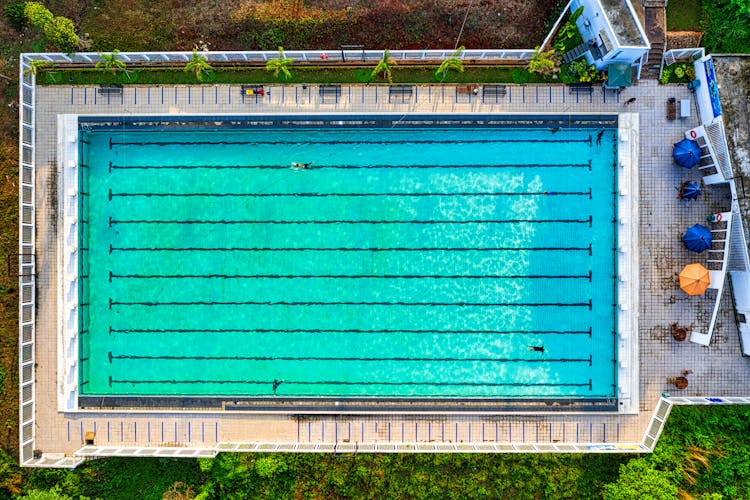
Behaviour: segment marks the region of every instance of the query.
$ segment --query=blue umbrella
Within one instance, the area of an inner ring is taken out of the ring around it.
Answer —
[[[689,182],[685,182],[680,188],[679,193],[679,199],[686,199],[693,200],[697,199],[702,192],[699,184],[693,180]]]
[[[696,224],[687,229],[683,237],[683,241],[686,247],[690,250],[699,253],[711,247],[712,241],[712,235],[710,230],[708,227],[698,224]]]
[[[700,163],[701,153],[701,149],[697,142],[689,139],[684,139],[674,145],[673,156],[675,162],[679,165],[686,168],[691,168]]]

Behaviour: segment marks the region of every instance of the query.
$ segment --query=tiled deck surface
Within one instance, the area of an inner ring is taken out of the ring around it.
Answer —
[[[729,290],[725,289],[721,312],[710,348],[704,348],[686,341],[679,344],[670,337],[669,324],[676,321],[705,330],[713,305],[712,297],[690,298],[678,289],[675,275],[684,264],[706,258],[683,250],[679,237],[686,227],[704,220],[707,214],[730,208],[727,188],[708,187],[699,201],[687,206],[676,199],[677,188],[683,180],[697,180],[698,173],[675,167],[671,162],[671,145],[683,137],[684,131],[698,125],[695,110],[688,120],[666,121],[666,98],[692,98],[685,86],[660,86],[654,81],[644,81],[619,96],[596,89],[591,97],[573,94],[564,86],[508,86],[507,96],[487,99],[472,95],[457,95],[454,86],[420,86],[411,98],[398,96],[389,100],[387,87],[344,87],[337,103],[329,96],[322,103],[314,86],[271,86],[264,98],[242,98],[238,86],[148,86],[126,87],[122,96],[98,96],[95,87],[37,87],[36,117],[37,177],[38,306],[36,336],[36,449],[69,454],[80,448],[85,431],[96,431],[96,445],[213,447],[219,442],[254,442],[419,441],[529,443],[570,442],[640,442],[659,396],[666,390],[676,396],[744,396],[750,383],[750,360],[741,357]],[[640,114],[641,253],[640,328],[640,415],[557,414],[474,416],[309,416],[302,419],[281,415],[254,415],[242,413],[109,412],[105,414],[65,415],[56,412],[56,270],[55,179],[56,115],[60,113],[94,114],[291,113],[362,112],[500,112],[504,113],[537,112],[553,113],[636,112]],[[665,381],[679,374],[688,369],[689,388],[679,391]],[[624,104],[630,97],[637,97],[634,103]]]

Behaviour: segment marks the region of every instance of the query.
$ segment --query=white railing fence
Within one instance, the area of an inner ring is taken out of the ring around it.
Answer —
[[[383,58],[384,50],[342,49],[332,49],[330,50],[304,51],[284,51],[284,56],[297,62],[312,62],[323,64],[329,61],[360,62],[375,63]],[[269,60],[281,58],[278,51],[229,51],[217,52],[199,52],[209,63],[224,64],[262,63]],[[116,57],[126,63],[160,64],[171,63],[183,66],[192,59],[193,52],[119,52]],[[523,62],[530,60],[535,51],[531,49],[506,50],[498,49],[470,49],[463,52],[460,59],[472,61]],[[93,65],[103,60],[102,53],[75,53],[71,54],[55,53],[37,53],[33,54],[25,54],[25,58],[42,60],[55,64],[78,64]],[[390,50],[390,58],[396,61],[440,61],[452,56],[454,51],[450,49],[439,50]]]
[[[671,66],[677,62],[688,62],[705,57],[705,50],[701,47],[697,48],[675,49],[666,51],[662,59],[659,74],[659,78],[661,78],[665,67]]]
[[[663,430],[673,405],[671,401],[662,397],[657,404],[654,411],[650,422],[643,440],[643,444],[649,451],[653,451]]]
[[[20,66],[20,76],[19,149],[20,180],[19,185],[19,350],[19,437],[20,463],[25,463],[33,458],[35,431],[34,417],[35,413],[35,367],[35,323],[36,309],[35,216],[35,107],[35,77],[29,70],[31,60],[22,56]]]

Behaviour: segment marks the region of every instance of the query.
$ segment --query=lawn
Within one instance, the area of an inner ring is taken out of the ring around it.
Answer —
[[[670,0],[667,6],[667,27],[668,31],[700,31],[700,26],[702,14],[701,0]]]

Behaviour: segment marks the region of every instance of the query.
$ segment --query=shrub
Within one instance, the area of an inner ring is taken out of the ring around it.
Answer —
[[[59,16],[54,18],[44,25],[44,32],[49,41],[62,50],[66,52],[73,51],[78,45],[79,39],[72,21],[64,17]]]
[[[528,70],[521,68],[517,68],[512,71],[511,76],[513,83],[518,84],[523,84],[527,83],[530,79],[530,75]]]
[[[670,78],[673,72],[673,68],[669,67],[664,67],[662,71],[662,75],[659,81],[660,81],[661,84],[665,84],[669,83]]]
[[[26,20],[35,27],[42,28],[55,17],[53,15],[41,2],[31,2],[25,3],[24,13]]]
[[[678,500],[678,488],[670,480],[669,476],[663,472],[656,469],[643,458],[635,458],[620,466],[620,475],[617,482],[605,485],[604,496],[605,500],[624,500],[642,498],[648,498],[654,500]]]
[[[284,40],[284,33],[279,27],[273,27],[259,34],[255,34],[257,46],[263,50],[270,50],[283,44]]]
[[[72,21],[70,19],[60,16],[56,17],[42,4],[38,2],[26,2],[24,9],[24,15],[28,22],[37,28],[41,28],[49,41],[61,50],[69,52],[75,49],[78,45],[79,39]]]
[[[579,82],[595,82],[601,80],[602,76],[600,72],[592,65],[589,65],[585,59],[580,59],[570,63],[565,72],[567,78],[563,78],[564,83]]]
[[[540,47],[537,46],[534,54],[528,64],[528,70],[531,72],[543,75],[551,75],[555,73],[559,70],[558,63],[558,58],[555,50],[553,50],[542,52]]]
[[[669,66],[665,66],[662,71],[662,76],[660,79],[660,83],[664,84],[671,83],[684,83],[689,82],[695,79],[695,71],[692,63],[686,62],[678,63]]]
[[[27,21],[25,13],[26,1],[15,0],[5,6],[4,11],[6,17],[12,25],[19,29],[26,25]]]

